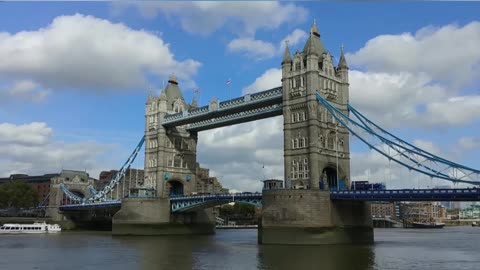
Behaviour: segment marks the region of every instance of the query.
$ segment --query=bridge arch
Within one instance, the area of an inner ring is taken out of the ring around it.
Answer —
[[[182,180],[178,179],[167,180],[168,189],[168,193],[169,197],[177,197],[184,196],[185,186],[185,185]]]

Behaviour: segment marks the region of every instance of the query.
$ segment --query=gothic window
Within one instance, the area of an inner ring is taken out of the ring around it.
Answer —
[[[327,87],[327,80],[324,79],[323,82],[323,88],[326,89]]]
[[[181,166],[182,160],[180,156],[176,155],[174,157],[174,162],[173,167],[181,168]]]
[[[182,140],[182,149],[189,150],[189,145],[187,140]]]
[[[332,132],[328,135],[327,142],[327,147],[330,149],[334,149],[334,146],[335,134],[336,133]]]
[[[177,149],[181,149],[181,138],[175,138],[174,140],[175,148]]]
[[[302,86],[302,88],[305,84],[304,78],[302,75],[300,78],[300,86]]]
[[[292,149],[295,149],[295,144],[294,139],[290,140],[292,141]]]
[[[299,140],[300,139],[296,138],[294,144],[294,149],[299,148]]]
[[[295,114],[293,113],[291,113],[291,122],[294,123],[295,123]]]
[[[297,71],[301,70],[301,63],[300,62],[296,62],[295,66],[295,70]]]
[[[303,119],[301,120],[306,121],[306,113],[304,110],[302,113],[302,117]]]
[[[173,167],[173,156],[169,155],[171,156],[168,156],[167,163],[167,167]]]
[[[295,76],[295,87],[300,87],[301,85],[301,76],[297,76],[296,78]]]
[[[304,136],[301,140],[301,144],[300,147],[302,148],[306,147],[306,139]]]
[[[187,168],[187,164],[186,160],[182,159],[182,166],[183,168]]]

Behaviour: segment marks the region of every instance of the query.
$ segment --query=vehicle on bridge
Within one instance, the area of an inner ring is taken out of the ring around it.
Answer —
[[[351,185],[351,189],[354,190],[386,190],[386,188],[385,184],[381,183],[369,183],[369,181],[353,181]]]

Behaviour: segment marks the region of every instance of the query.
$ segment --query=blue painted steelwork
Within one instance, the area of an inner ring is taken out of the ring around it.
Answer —
[[[217,103],[216,107],[205,106],[188,111],[184,111],[179,113],[165,115],[162,125],[165,127],[171,127],[184,125],[188,125],[186,130],[193,131],[199,131],[238,123],[280,115],[282,111],[277,108],[281,108],[283,95],[282,87],[278,87],[266,91],[250,94],[237,98]]]
[[[60,188],[69,199],[75,202],[82,203],[88,202],[92,202],[105,201],[108,193],[112,192],[114,188],[118,185],[123,178],[140,151],[143,145],[145,140],[145,136],[144,135],[132,153],[124,164],[120,169],[109,181],[103,188],[103,189],[97,192],[94,188],[90,186],[89,188],[92,195],[87,198],[82,198],[68,190],[68,188],[62,183],[60,186]]]
[[[221,194],[205,195],[189,196],[172,198],[170,199],[171,205],[171,212],[180,212],[190,210],[196,208],[209,208],[218,205],[226,204],[232,202],[244,203],[256,206],[261,206],[262,193],[237,193],[235,194]]]
[[[186,126],[187,131],[201,131],[231,125],[261,119],[275,116],[282,115],[283,111],[283,106],[280,104],[274,104],[268,106],[245,111],[242,111],[218,117],[214,117],[201,121],[195,122]]]
[[[365,120],[361,119],[362,124],[352,119],[339,109],[332,105],[317,92],[316,96],[319,103],[321,103],[339,123],[349,130],[349,132],[373,149],[390,160],[395,162],[409,169],[431,177],[447,180],[456,183],[466,183],[476,185],[480,185],[480,175],[477,170],[466,171],[467,167],[463,166],[455,166],[453,162],[446,161],[443,159],[439,159],[425,151],[421,152],[415,149],[409,148],[399,143],[392,141],[385,137],[377,133],[371,128],[365,125]],[[376,144],[370,143],[366,137],[360,134],[365,133],[370,135],[369,139],[374,139]],[[354,129],[360,130],[356,132]]]
[[[98,202],[94,202],[77,204],[63,205],[58,208],[62,211],[86,210],[90,210],[102,208],[120,208],[121,206],[121,201],[119,200],[114,200],[112,201]]]
[[[480,189],[476,188],[469,189],[412,189],[390,190],[371,190],[357,191],[351,190],[335,191],[331,191],[331,200],[347,200],[352,201],[356,200],[363,201],[480,201]]]

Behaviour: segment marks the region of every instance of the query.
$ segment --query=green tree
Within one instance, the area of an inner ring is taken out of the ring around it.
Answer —
[[[11,181],[0,186],[0,206],[3,208],[9,207],[18,208],[22,208],[33,207],[37,205],[39,200],[38,193],[31,185],[26,183],[22,181]]]

